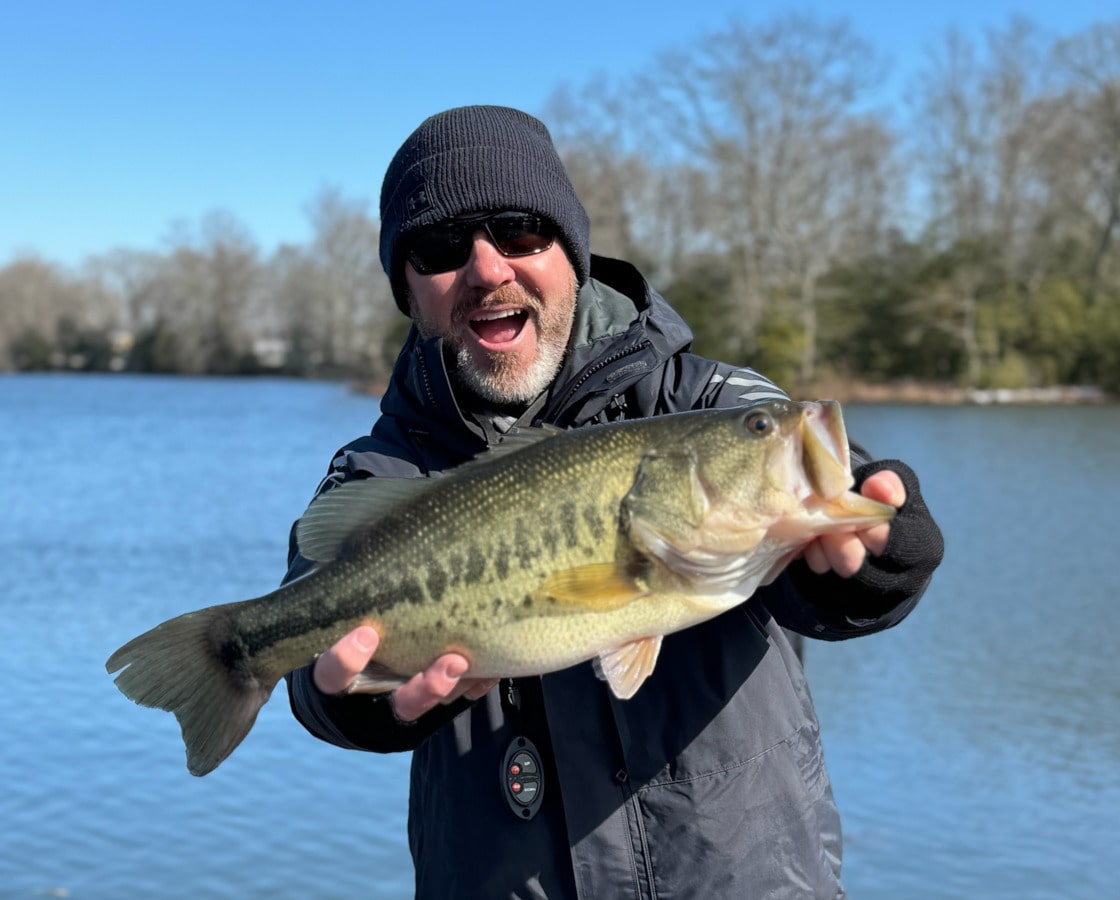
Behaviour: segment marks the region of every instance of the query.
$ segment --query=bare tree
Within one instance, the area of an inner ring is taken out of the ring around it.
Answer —
[[[95,285],[89,285],[61,269],[35,257],[26,257],[15,260],[0,270],[0,371],[23,367],[82,368],[86,367],[85,351],[75,345],[83,333],[103,332],[113,320],[110,298]]]
[[[265,294],[269,299],[269,316],[259,318],[263,338],[277,345],[282,363],[291,371],[301,374],[312,374],[322,370],[327,358],[327,322],[319,307],[319,269],[304,247],[285,245],[277,250],[265,268]]]
[[[1046,203],[1038,187],[1037,168],[1047,134],[1054,133],[1053,123],[1039,113],[1045,98],[1044,52],[1038,30],[1024,19],[1012,19],[1005,28],[987,31],[982,47],[953,28],[932,49],[912,88],[914,118],[910,131],[920,182],[925,186],[930,207],[926,235],[949,269],[942,280],[920,294],[924,309],[915,312],[928,324],[958,337],[966,362],[966,381],[975,387],[983,375],[982,348],[1000,345],[996,315],[984,313],[983,284],[1014,280],[1031,290],[1037,287],[1048,262],[1038,251],[1036,236],[1047,215]]]
[[[988,172],[984,193],[987,210],[984,225],[992,247],[1006,272],[1027,282],[1037,281],[1041,265],[1032,248],[1035,224],[1042,213],[1033,181],[1033,168],[1049,125],[1033,114],[1045,90],[1045,50],[1039,30],[1026,19],[1016,17],[1003,29],[992,30],[987,33],[987,56],[981,75],[982,118],[987,124],[984,166]]]
[[[381,351],[382,335],[397,312],[392,300],[388,281],[381,268],[378,253],[379,227],[367,214],[367,201],[344,198],[338,190],[326,189],[315,198],[307,210],[315,233],[307,257],[317,274],[313,305],[307,312],[314,312],[319,318],[315,331],[322,335],[325,366],[363,372],[374,378],[382,378],[386,373]]]
[[[588,83],[580,92],[570,87],[561,88],[550,97],[543,114],[577,192],[590,218],[595,251],[604,255],[629,258],[633,251],[628,203],[633,187],[627,176],[627,160],[621,147],[620,132],[624,126],[615,101],[603,78]]]
[[[550,98],[544,114],[565,165],[591,219],[592,246],[595,253],[631,260],[656,280],[672,280],[688,250],[691,226],[687,191],[682,189],[688,176],[683,167],[664,165],[642,122],[641,110],[630,101],[636,88],[631,78],[615,85],[602,78],[595,78],[579,91],[569,87],[558,89]]]
[[[155,306],[155,287],[162,258],[152,252],[119,248],[110,252],[87,260],[83,268],[85,279],[98,284],[113,299],[115,306],[116,327],[129,334],[134,334],[138,331],[153,324],[158,316],[158,311]]]
[[[928,226],[937,244],[948,247],[960,241],[974,240],[986,232],[992,203],[989,189],[990,123],[986,116],[982,82],[983,77],[974,42],[956,29],[949,29],[940,46],[932,49],[914,90],[915,124],[912,134],[919,165],[924,172],[932,218]]]
[[[650,101],[649,116],[659,121],[667,141],[675,144],[679,159],[701,162],[708,184],[701,203],[712,247],[735,261],[740,331],[744,344],[751,344],[768,299],[780,290],[793,289],[805,337],[800,378],[810,381],[815,373],[817,282],[843,248],[842,237],[854,213],[865,229],[876,221],[871,209],[881,209],[892,141],[884,128],[878,129],[876,141],[855,138],[868,123],[856,111],[885,71],[874,50],[844,22],[824,22],[807,16],[786,16],[758,28],[735,22],[726,30],[704,36],[694,48],[662,55],[640,94]]]
[[[1055,61],[1058,72],[1069,87],[1062,100],[1073,114],[1070,123],[1077,131],[1065,135],[1072,164],[1084,177],[1085,213],[1091,218],[1092,250],[1089,267],[1089,298],[1091,303],[1099,293],[1104,266],[1112,253],[1120,226],[1120,20],[1096,25],[1085,32],[1059,42],[1055,49]]]
[[[176,335],[176,357],[173,367],[189,372],[236,372],[251,350],[247,313],[258,285],[259,263],[255,242],[241,224],[229,213],[215,212],[205,217],[197,235],[185,224],[177,225],[169,239],[170,253],[161,259],[147,293],[151,300],[149,315]]]

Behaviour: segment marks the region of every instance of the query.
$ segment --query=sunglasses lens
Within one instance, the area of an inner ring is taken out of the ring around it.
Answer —
[[[545,220],[538,216],[528,214],[511,212],[498,214],[488,220],[488,231],[499,251],[507,256],[525,256],[540,253],[551,247],[555,237],[554,228]]]
[[[423,230],[411,238],[407,258],[417,272],[422,275],[432,275],[454,270],[464,265],[470,257],[474,234],[479,230],[484,230],[500,253],[507,257],[519,257],[537,254],[549,249],[555,240],[555,227],[537,215],[517,212],[503,212],[488,217],[465,221],[448,221]]]
[[[472,238],[471,232],[456,223],[449,222],[437,225],[420,232],[411,239],[407,258],[417,272],[422,275],[432,275],[454,270],[465,264],[470,255]]]

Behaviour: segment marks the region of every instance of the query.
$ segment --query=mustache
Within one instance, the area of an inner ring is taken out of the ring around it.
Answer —
[[[501,287],[494,291],[475,295],[456,304],[452,312],[452,320],[458,324],[466,324],[479,313],[493,308],[514,306],[521,307],[531,316],[538,317],[543,307],[541,300],[518,284],[509,284]]]

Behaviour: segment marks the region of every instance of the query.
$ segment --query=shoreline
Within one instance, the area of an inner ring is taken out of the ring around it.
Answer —
[[[1062,385],[1028,388],[968,388],[935,383],[900,380],[896,382],[878,383],[839,379],[817,381],[805,387],[792,387],[787,390],[791,398],[797,400],[831,399],[844,404],[870,404],[986,406],[1109,405],[1120,403],[1120,395],[1110,393],[1095,385]],[[276,377],[302,381],[332,381],[345,385],[351,392],[381,399],[387,387],[386,381],[343,377],[329,378],[316,378],[287,375],[281,372],[259,372],[250,374],[214,375],[175,373],[126,373],[53,370],[30,372],[0,372],[0,378],[4,375],[87,375],[114,377],[128,376],[178,378],[222,378],[247,379]]]
[[[1063,385],[1041,388],[996,388],[992,389],[966,388],[918,382],[899,382],[884,384],[838,381],[816,383],[805,389],[792,391],[790,395],[800,399],[834,399],[841,403],[930,405],[1100,405],[1115,403],[1120,399],[1093,385]]]
[[[930,383],[903,381],[881,384],[852,381],[836,380],[819,382],[802,389],[790,388],[790,397],[801,400],[832,399],[843,404],[964,405],[1105,405],[1120,402],[1120,398],[1092,385],[1064,385],[1041,388],[997,389],[966,388]],[[350,381],[351,390],[381,399],[387,385],[376,382]]]

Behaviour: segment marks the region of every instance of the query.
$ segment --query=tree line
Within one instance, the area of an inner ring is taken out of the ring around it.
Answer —
[[[900,102],[877,107],[888,70],[884,56],[845,21],[787,14],[753,26],[739,20],[657,55],[634,75],[611,82],[598,77],[557,88],[542,111],[591,217],[593,250],[636,262],[693,326],[699,352],[756,367],[793,388],[850,378],[873,383],[907,380],[980,388],[1084,384],[1120,392],[1120,19],[1056,39],[1021,17],[977,37],[952,30],[934,40]],[[75,273],[30,256],[0,268],[0,370],[71,369],[206,373],[275,372],[384,381],[408,323],[395,308],[377,257],[378,224],[365,203],[327,189],[308,208],[313,237],[307,246],[285,245],[263,259],[252,237],[231,214],[219,212],[172,235],[163,254],[122,249],[88,260]]]

